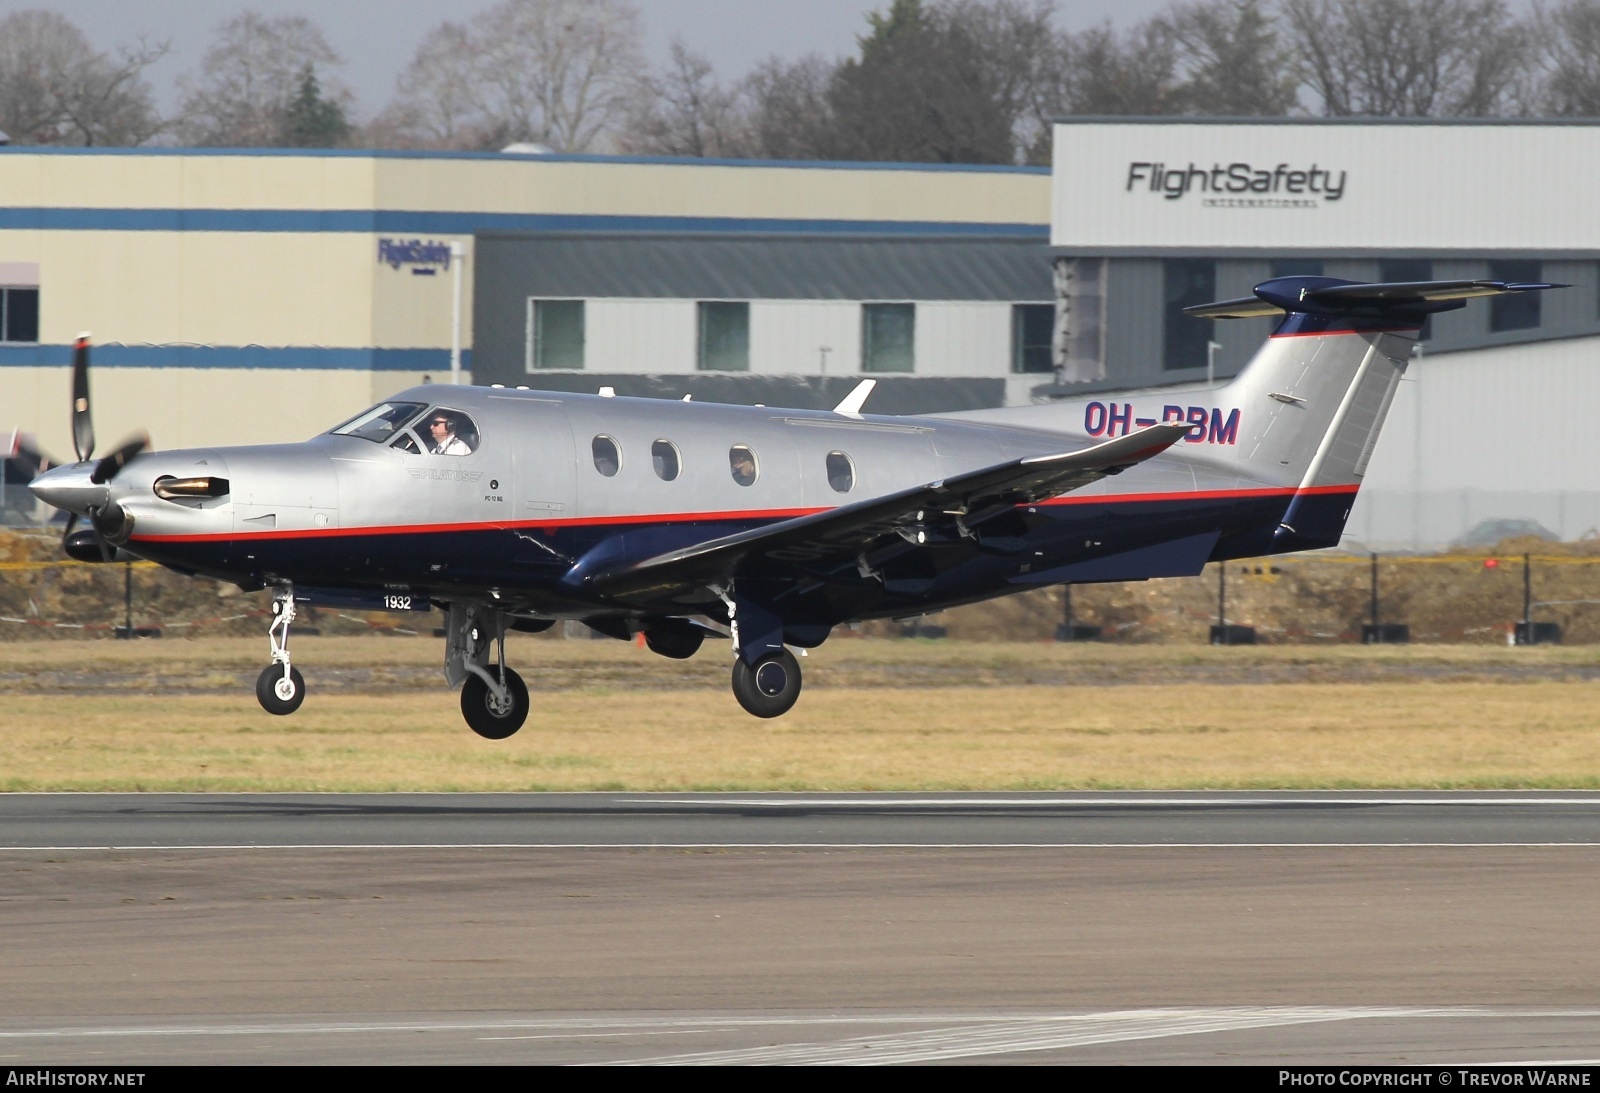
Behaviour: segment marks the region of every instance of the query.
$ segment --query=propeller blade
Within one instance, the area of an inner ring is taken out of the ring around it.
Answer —
[[[72,432],[75,451],[79,462],[85,461],[92,457],[95,441],[90,410],[89,379],[88,373],[89,359],[89,336],[82,333],[75,342],[72,365]]]
[[[69,511],[65,529],[63,536],[63,545],[71,537],[79,517],[77,513]]]
[[[140,432],[123,441],[119,447],[98,462],[90,474],[90,481],[96,484],[103,484],[110,481],[129,462],[136,456],[150,448],[150,439],[147,433]]]

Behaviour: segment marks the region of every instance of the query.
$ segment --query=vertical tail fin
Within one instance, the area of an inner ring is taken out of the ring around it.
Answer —
[[[1273,549],[1282,552],[1337,544],[1422,323],[1429,314],[1464,307],[1468,298],[1565,286],[1474,281],[1363,284],[1322,277],[1287,277],[1257,284],[1254,297],[1188,308],[1187,313],[1202,318],[1283,317],[1270,338],[1239,376],[1216,394],[1218,405],[1235,407],[1241,414],[1237,444],[1224,458],[1252,477],[1296,487],[1274,538]]]

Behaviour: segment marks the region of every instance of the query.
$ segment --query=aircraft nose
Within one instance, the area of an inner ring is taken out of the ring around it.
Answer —
[[[67,466],[53,468],[36,477],[28,487],[35,497],[54,507],[84,516],[91,508],[103,507],[109,500],[108,485],[91,482],[90,476],[95,464],[84,462]]]

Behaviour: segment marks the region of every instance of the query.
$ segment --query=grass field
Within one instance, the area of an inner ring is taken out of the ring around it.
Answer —
[[[293,717],[273,718],[257,707],[250,687],[265,659],[265,640],[12,643],[0,668],[0,790],[774,790],[1329,787],[1600,787],[1600,649],[1550,647],[1257,647],[980,644],[836,639],[807,658],[806,691],[794,713],[771,722],[740,712],[727,689],[726,649],[710,644],[691,662],[668,662],[622,642],[513,640],[510,657],[532,684],[535,708],[523,732],[505,742],[482,741],[467,730],[440,673],[441,643],[422,638],[297,638],[296,661],[310,683],[307,704]]]

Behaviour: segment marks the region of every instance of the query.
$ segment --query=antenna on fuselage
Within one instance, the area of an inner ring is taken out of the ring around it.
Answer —
[[[866,400],[878,382],[874,379],[864,379],[834,408],[834,412],[849,415],[859,415]]]

